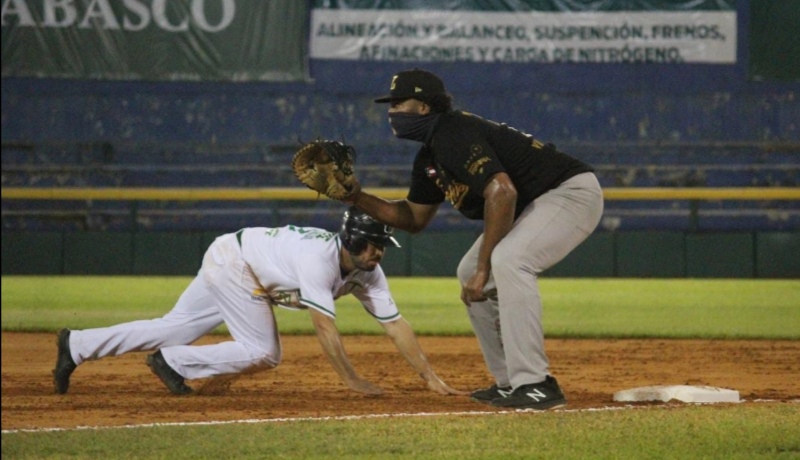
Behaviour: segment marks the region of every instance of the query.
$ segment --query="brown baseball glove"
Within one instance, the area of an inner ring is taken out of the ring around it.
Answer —
[[[355,149],[351,146],[337,141],[319,139],[305,144],[294,154],[292,161],[292,169],[299,180],[309,188],[336,200],[345,200],[359,190],[360,186],[354,174]]]

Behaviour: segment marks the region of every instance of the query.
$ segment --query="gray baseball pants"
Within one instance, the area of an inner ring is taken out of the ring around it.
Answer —
[[[545,352],[542,322],[542,305],[538,284],[538,275],[560,261],[589,236],[599,223],[603,210],[602,191],[594,173],[583,173],[569,179],[541,196],[528,205],[514,223],[511,230],[494,249],[491,257],[492,271],[484,292],[497,289],[497,298],[471,303],[467,310],[488,368],[499,386],[517,388],[522,385],[542,382],[549,373],[549,363]],[[457,273],[463,286],[475,271],[483,235],[481,235],[461,260]]]

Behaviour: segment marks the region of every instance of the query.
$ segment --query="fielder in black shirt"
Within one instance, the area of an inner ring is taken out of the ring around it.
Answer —
[[[461,260],[457,272],[462,287],[461,298],[465,304],[488,368],[496,380],[490,387],[472,392],[473,400],[504,408],[544,410],[565,405],[566,399],[557,381],[549,372],[541,320],[542,307],[538,286],[538,274],[560,261],[591,234],[599,222],[603,208],[602,190],[590,166],[514,128],[464,112],[452,110],[452,100],[439,76],[425,70],[413,69],[397,73],[392,79],[389,94],[374,101],[389,104],[388,114],[391,127],[396,137],[423,143],[413,163],[411,187],[406,199],[389,201],[359,190],[346,200],[387,225],[414,233],[426,228],[445,199],[467,218],[484,220],[484,231]]]

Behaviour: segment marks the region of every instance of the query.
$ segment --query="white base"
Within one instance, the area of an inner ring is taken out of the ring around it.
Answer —
[[[662,385],[660,386],[649,386],[630,389],[619,391],[614,394],[614,401],[627,402],[656,401],[661,401],[666,402],[672,400],[690,403],[740,402],[738,391],[728,389],[705,386],[671,385]]]

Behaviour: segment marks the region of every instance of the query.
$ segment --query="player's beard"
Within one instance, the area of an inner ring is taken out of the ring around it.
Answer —
[[[365,260],[355,256],[353,258],[353,263],[356,269],[370,272],[375,270],[380,262],[380,258],[367,259]]]

